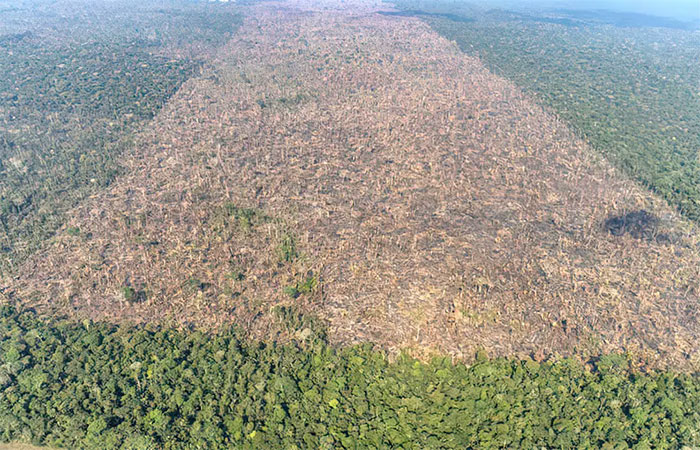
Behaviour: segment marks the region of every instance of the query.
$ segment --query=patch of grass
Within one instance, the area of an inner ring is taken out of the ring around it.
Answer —
[[[304,95],[304,94],[298,93],[290,97],[282,97],[278,99],[278,101],[281,105],[286,106],[294,106],[299,104],[307,100],[307,96]]]
[[[126,301],[130,303],[139,303],[143,302],[147,300],[147,294],[144,290],[136,289],[131,286],[123,286],[121,289],[122,298]]]
[[[281,241],[277,249],[278,254],[280,262],[284,263],[288,263],[292,262],[298,258],[299,254],[297,248],[296,238],[291,234],[285,232],[282,236]]]
[[[293,298],[297,298],[301,295],[313,293],[316,289],[319,282],[317,277],[313,275],[309,275],[304,281],[298,282],[293,285],[288,286],[284,288],[284,293],[289,296]]]
[[[210,283],[207,283],[191,276],[183,285],[192,292],[203,291],[210,287]]]
[[[245,278],[245,273],[239,270],[232,270],[227,276],[228,279],[235,281],[243,281]]]
[[[241,208],[232,203],[226,203],[214,213],[210,221],[212,230],[224,240],[228,240],[237,232],[249,233],[258,225],[269,222],[271,218],[258,210],[250,208]]]
[[[499,315],[498,311],[492,310],[488,310],[483,312],[473,311],[466,309],[459,309],[458,311],[459,315],[457,316],[475,326],[483,326],[489,324],[493,324],[497,323]]]
[[[79,236],[80,234],[81,233],[79,228],[75,227],[68,227],[66,230],[67,234],[71,236]]]

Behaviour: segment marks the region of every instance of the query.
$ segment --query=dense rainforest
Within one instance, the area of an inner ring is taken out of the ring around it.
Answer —
[[[369,345],[337,348],[328,345],[319,324],[301,316],[292,308],[277,309],[281,324],[296,332],[297,339],[285,344],[247,341],[234,327],[217,333],[183,332],[152,326],[139,328],[86,321],[82,323],[39,319],[34,313],[3,306],[0,318],[0,386],[0,439],[73,448],[438,448],[535,447],[558,448],[678,448],[684,445],[700,445],[697,425],[700,418],[700,378],[671,372],[642,374],[632,370],[624,356],[610,355],[586,365],[569,359],[552,362],[478,357],[470,367],[440,357],[426,363],[404,356],[392,361]]]

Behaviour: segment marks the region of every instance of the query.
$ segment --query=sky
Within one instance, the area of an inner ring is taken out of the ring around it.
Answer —
[[[577,9],[604,9],[618,11],[632,12],[674,18],[686,21],[695,21],[700,20],[700,0],[489,0],[489,3],[511,9],[529,9],[535,7]]]

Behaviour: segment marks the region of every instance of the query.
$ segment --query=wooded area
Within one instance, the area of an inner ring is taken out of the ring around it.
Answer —
[[[152,326],[143,328],[86,322],[41,321],[34,314],[3,307],[0,311],[1,360],[0,371],[0,439],[73,448],[299,448],[500,448],[504,447],[593,448],[671,448],[700,444],[697,432],[700,379],[696,376],[667,373],[641,375],[630,370],[626,358],[618,355],[606,356],[588,366],[568,359],[546,364],[525,360],[479,358],[470,368],[441,357],[426,363],[403,356],[392,362],[368,345],[338,349],[328,346],[318,325],[297,319],[288,310],[277,310],[278,321],[305,336],[284,345],[250,342],[231,329],[214,334],[176,331]]]

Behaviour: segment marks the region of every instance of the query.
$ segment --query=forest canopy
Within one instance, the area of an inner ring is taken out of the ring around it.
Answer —
[[[501,447],[620,448],[676,448],[700,444],[700,411],[700,377],[667,372],[643,374],[630,370],[626,357],[618,355],[606,356],[588,365],[568,359],[552,362],[478,357],[474,365],[452,364],[448,358],[437,358],[425,363],[403,356],[392,362],[368,344],[338,349],[328,345],[321,327],[287,309],[278,309],[278,318],[286,326],[303,331],[296,340],[286,344],[248,342],[234,327],[215,334],[154,327],[119,326],[90,322],[43,321],[30,311],[21,311],[5,306],[0,311],[1,360],[0,439],[74,448],[404,448],[470,448]]]

